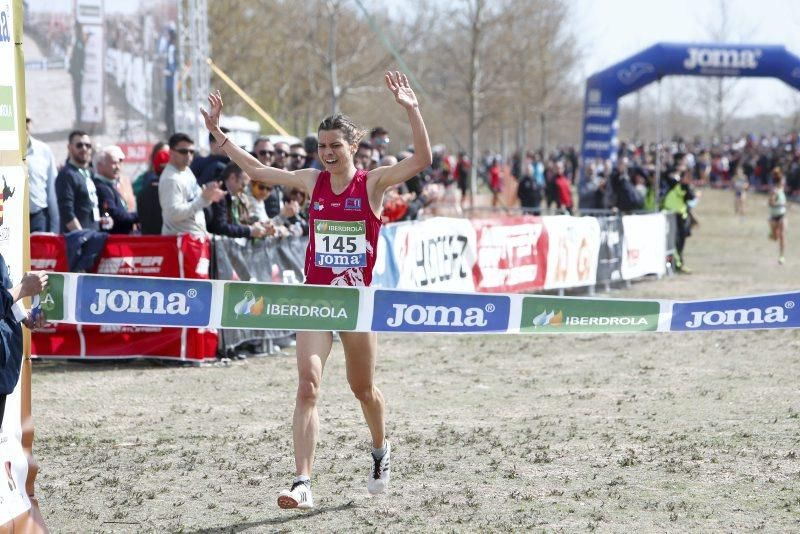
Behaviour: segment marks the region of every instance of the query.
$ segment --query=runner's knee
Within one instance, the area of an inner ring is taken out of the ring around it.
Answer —
[[[376,392],[375,387],[371,384],[350,384],[351,390],[355,396],[360,402],[369,403],[373,402],[376,397]]]
[[[317,402],[320,394],[320,382],[317,378],[309,377],[305,378],[301,377],[298,383],[297,394],[297,400],[302,402],[314,404]]]

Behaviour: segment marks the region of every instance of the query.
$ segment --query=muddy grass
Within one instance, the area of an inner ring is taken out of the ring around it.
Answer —
[[[797,331],[668,334],[531,336],[382,336],[378,377],[388,404],[388,432],[393,445],[392,484],[387,496],[369,498],[364,484],[368,465],[368,432],[345,380],[341,346],[337,344],[327,366],[321,408],[322,429],[314,476],[315,512],[299,513],[276,509],[276,496],[293,475],[290,427],[295,377],[293,356],[257,358],[225,367],[179,368],[143,362],[110,365],[39,362],[34,367],[35,454],[41,466],[36,488],[44,517],[54,532],[493,531],[687,531],[800,530],[800,336]],[[800,289],[800,247],[789,247],[786,266],[778,267],[776,245],[767,240],[764,198],[750,199],[751,214],[743,221],[733,217],[730,193],[707,192],[697,212],[702,224],[687,245],[687,260],[694,274],[638,283],[612,297],[687,299]]]

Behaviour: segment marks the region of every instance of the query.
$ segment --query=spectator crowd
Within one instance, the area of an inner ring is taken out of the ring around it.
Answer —
[[[30,135],[30,118],[28,152],[31,231],[59,232],[67,235],[68,249],[99,250],[104,242],[94,234],[210,234],[253,239],[308,235],[308,198],[306,192],[255,182],[225,155],[210,135],[207,155],[197,155],[194,140],[180,132],[153,146],[147,170],[132,180],[123,174],[124,153],[117,145],[95,147],[89,134],[78,129],[68,134],[68,159],[59,166],[47,145]],[[501,155],[486,151],[475,164],[475,172],[491,194],[491,207],[509,209],[500,199],[505,168],[514,180],[520,209],[527,213],[574,213],[578,207],[582,214],[665,210],[676,215],[680,248],[696,222],[690,210],[696,201],[695,186],[731,187],[736,191],[737,211],[741,209],[745,189],[768,190],[776,168],[785,179],[786,195],[800,197],[800,141],[794,132],[786,135],[746,136],[707,143],[699,139],[687,141],[678,137],[663,145],[621,142],[616,160],[585,161],[581,170],[575,147],[561,147],[545,156],[542,152],[517,152],[506,162]],[[461,215],[466,207],[474,205],[469,186],[473,165],[465,153],[449,154],[443,145],[436,145],[431,166],[407,182],[390,189],[384,197],[383,222],[413,220],[425,215]],[[263,164],[284,169],[319,168],[316,136],[310,135],[301,142],[291,143],[277,137],[259,137],[250,148],[252,155]],[[357,148],[354,159],[357,168],[370,170],[411,156],[410,149],[390,153],[389,131],[376,126]],[[577,207],[573,201],[573,189],[577,192]],[[70,266],[80,271],[80,263]]]
[[[207,155],[197,155],[194,139],[183,133],[176,133],[165,142],[156,142],[152,148],[147,169],[133,180],[123,173],[124,153],[118,145],[95,146],[88,132],[74,129],[67,138],[68,158],[59,164],[47,145],[31,135],[31,122],[29,118],[29,139],[27,159],[30,179],[30,220],[32,232],[54,232],[77,237],[81,247],[97,233],[114,234],[171,235],[185,233],[202,235],[211,234],[254,239],[308,235],[308,195],[303,191],[251,181],[247,174],[227,157],[210,135]],[[440,165],[387,192],[384,204],[384,223],[415,219],[441,199],[448,181],[439,182],[444,168]],[[317,158],[317,138],[310,134],[304,141],[293,143],[261,136],[253,143],[251,154],[265,165],[288,170],[322,167]],[[370,170],[380,165],[389,165],[412,154],[408,149],[390,155],[388,131],[376,126],[368,139],[360,142],[354,160],[358,168]]]

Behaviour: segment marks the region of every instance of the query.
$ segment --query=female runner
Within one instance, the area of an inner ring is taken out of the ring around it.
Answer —
[[[368,286],[371,281],[381,223],[380,216],[384,191],[413,177],[431,164],[432,156],[429,140],[416,97],[405,74],[386,72],[385,82],[397,102],[406,110],[413,137],[414,155],[394,164],[367,171],[355,169],[353,157],[364,134],[347,116],[337,114],[323,120],[318,129],[318,156],[325,170],[307,169],[288,171],[266,166],[228,139],[218,126],[223,103],[219,91],[209,95],[210,112],[201,109],[206,125],[219,145],[254,181],[300,189],[311,194],[309,217],[310,234],[305,263],[305,283],[321,285]],[[298,384],[293,422],[293,435],[296,475],[290,488],[281,492],[278,497],[279,508],[312,509],[311,478],[315,448],[319,431],[318,402],[324,366],[332,348],[332,332],[297,332]],[[377,348],[377,334],[366,332],[340,332],[345,355],[347,380],[361,407],[372,438],[372,454],[370,459],[367,489],[372,495],[384,492],[389,484],[390,444],[385,438],[384,398],[373,382]],[[328,252],[342,252],[328,248],[336,239],[316,239],[315,220],[329,221],[327,237],[338,222],[347,223],[358,222],[364,233],[347,252],[358,267],[332,268],[316,261]]]
[[[776,167],[772,172],[773,185],[770,194],[768,203],[770,211],[769,225],[770,227],[770,238],[778,241],[779,247],[779,264],[783,265],[785,261],[784,253],[785,245],[785,237],[786,221],[785,219],[787,204],[785,192],[785,179],[780,167]]]

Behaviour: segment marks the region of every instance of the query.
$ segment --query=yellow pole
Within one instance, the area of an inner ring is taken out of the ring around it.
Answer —
[[[291,135],[284,129],[262,108],[229,77],[217,66],[213,62],[211,58],[207,58],[207,62],[211,69],[239,95],[248,104],[275,129],[279,134],[286,136]]]

